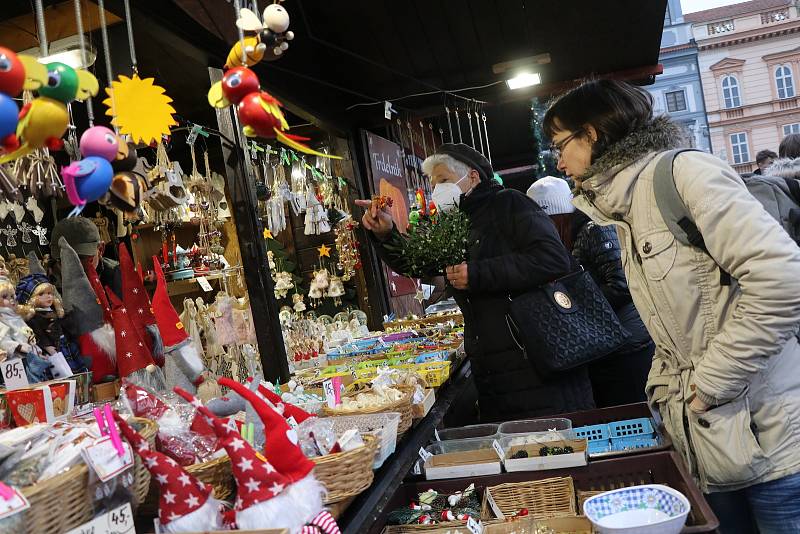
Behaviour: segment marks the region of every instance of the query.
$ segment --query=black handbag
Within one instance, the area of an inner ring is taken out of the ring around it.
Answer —
[[[506,319],[513,338],[534,365],[542,372],[549,373],[569,370],[607,355],[618,349],[630,335],[623,327],[611,306],[588,272],[582,269],[518,296],[509,296],[510,304]]]

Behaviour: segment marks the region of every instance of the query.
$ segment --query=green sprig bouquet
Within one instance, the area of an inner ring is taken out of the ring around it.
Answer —
[[[444,272],[445,267],[462,263],[467,259],[467,246],[470,230],[469,220],[466,213],[456,207],[447,211],[438,211],[432,215],[420,216],[418,220],[410,225],[407,237],[404,241],[403,252],[405,263],[409,266],[408,273],[413,277],[429,276],[435,274],[440,274]]]

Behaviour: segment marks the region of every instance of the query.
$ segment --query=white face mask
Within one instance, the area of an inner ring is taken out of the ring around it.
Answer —
[[[463,193],[458,184],[466,178],[470,174],[468,172],[457,181],[453,183],[447,182],[440,183],[435,186],[432,195],[432,199],[438,210],[447,211],[459,205],[461,196]]]

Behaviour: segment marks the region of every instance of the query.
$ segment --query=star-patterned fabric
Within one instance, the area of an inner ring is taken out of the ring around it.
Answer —
[[[314,469],[314,463],[307,459],[298,445],[298,435],[288,424],[284,418],[255,393],[236,381],[223,377],[218,380],[219,385],[232,389],[250,403],[263,423],[265,431],[265,445],[264,452],[266,457],[282,475],[288,478],[290,484],[303,479]]]
[[[110,289],[107,293],[112,305],[112,323],[115,333],[115,337],[118,373],[120,377],[125,377],[150,365],[155,365],[153,357],[133,324],[127,309]]]
[[[236,430],[217,417],[195,397],[177,386],[175,392],[188,401],[213,425],[215,431],[231,460],[232,471],[237,484],[238,492],[234,510],[241,511],[268,500],[280,494],[291,481],[276,470],[270,463],[259,458],[256,452],[249,443],[244,440]]]
[[[146,325],[156,325],[156,320],[152,310],[151,303],[142,281],[134,266],[126,245],[120,242],[119,249],[119,264],[122,281],[123,302],[133,315],[133,322],[142,333]]]
[[[213,492],[211,487],[201,482],[189,474],[172,459],[159,452],[151,450],[148,443],[121,418],[116,412],[115,418],[122,434],[131,445],[133,449],[142,459],[147,468],[160,487],[159,520],[164,526],[197,510],[205,504]]]

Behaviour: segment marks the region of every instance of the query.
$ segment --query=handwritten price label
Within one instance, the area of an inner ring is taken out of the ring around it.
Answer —
[[[196,279],[201,288],[206,292],[211,292],[213,289],[206,277],[202,276],[197,278]]]
[[[483,527],[481,523],[473,518],[469,517],[466,525],[468,530],[473,534],[483,534]]]
[[[16,358],[14,359],[5,361],[0,364],[0,371],[3,377],[6,389],[11,390],[24,388],[30,386],[25,371],[23,362],[21,358]]]
[[[122,442],[124,450],[124,455],[120,457],[112,443],[110,437],[106,436],[99,439],[93,444],[87,447],[83,451],[84,457],[94,470],[102,482],[106,482],[110,480],[133,465],[133,455],[130,447],[127,442]]]
[[[97,517],[91,521],[66,533],[67,534],[135,534],[135,529],[132,510],[130,504],[127,503],[102,515]]]
[[[7,498],[0,498],[0,519],[5,519],[23,511],[30,507],[29,503],[22,493],[16,487],[7,486],[7,489],[10,490],[11,496]]]

